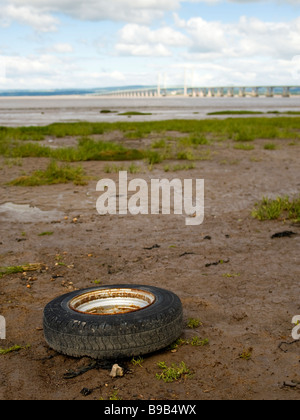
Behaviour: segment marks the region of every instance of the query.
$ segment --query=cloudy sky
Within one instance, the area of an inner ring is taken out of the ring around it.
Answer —
[[[162,85],[182,85],[185,77],[188,84],[196,86],[261,85],[300,84],[300,0],[79,0],[0,0],[0,89],[34,89],[102,87],[132,85],[156,85],[159,77]]]

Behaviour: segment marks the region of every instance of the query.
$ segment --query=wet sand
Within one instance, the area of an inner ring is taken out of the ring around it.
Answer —
[[[153,114],[148,116],[130,117],[132,121],[148,121],[172,119],[194,119],[215,118],[217,117],[207,117],[207,113],[211,112],[229,110],[243,110],[267,112],[272,111],[300,111],[300,96],[287,98],[277,97],[272,98],[260,97],[230,98],[226,97],[200,98],[167,97],[163,98],[115,98],[91,96],[82,96],[30,97],[0,97],[0,126],[13,126],[46,125],[56,122],[86,121],[101,122],[129,121],[128,116],[119,116],[118,112],[131,111],[137,111]],[[110,114],[100,114],[103,109],[114,111]]]

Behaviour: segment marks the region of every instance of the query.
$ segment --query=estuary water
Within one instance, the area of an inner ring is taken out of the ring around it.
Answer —
[[[292,96],[288,98],[277,96],[271,98],[263,97],[214,97],[210,98],[190,97],[174,97],[150,98],[146,97],[136,98],[119,98],[85,95],[76,96],[24,97],[0,97],[0,126],[39,126],[46,125],[56,122],[64,122],[87,121],[96,122],[137,121],[148,121],[174,119],[195,119],[216,118],[206,115],[212,112],[230,110],[244,110],[264,112],[273,111],[285,112],[290,111],[300,111],[300,96]],[[122,116],[118,114],[129,111],[136,111],[151,114],[139,116]],[[112,111],[109,113],[101,113],[102,110]],[[218,118],[228,118],[228,116],[219,117]],[[269,114],[269,118],[275,115]]]

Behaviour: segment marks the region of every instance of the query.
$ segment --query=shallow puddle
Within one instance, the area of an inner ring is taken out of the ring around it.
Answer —
[[[56,220],[61,218],[64,215],[60,212],[56,211],[43,211],[36,207],[33,207],[29,205],[20,205],[12,203],[6,203],[0,206],[0,221],[11,221],[30,222],[45,221],[47,222]]]

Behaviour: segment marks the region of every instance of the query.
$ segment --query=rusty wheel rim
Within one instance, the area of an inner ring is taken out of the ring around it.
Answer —
[[[139,289],[130,289],[128,288],[124,289],[116,288],[114,289],[100,289],[84,293],[72,299],[69,304],[71,309],[77,312],[90,315],[116,315],[125,314],[141,310],[153,305],[156,299],[153,293]]]

